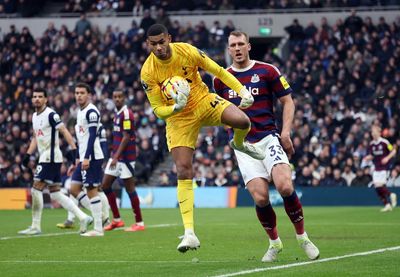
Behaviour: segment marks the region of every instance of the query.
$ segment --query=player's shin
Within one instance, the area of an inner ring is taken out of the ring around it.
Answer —
[[[32,228],[39,230],[41,230],[41,219],[43,208],[43,192],[34,188],[31,189],[32,199]]]
[[[71,222],[74,222],[75,218],[75,214],[69,211],[68,212],[67,220]],[[79,203],[75,197],[74,198],[72,194],[70,194],[69,197],[74,204],[79,208]]]
[[[250,127],[246,129],[242,129],[234,128],[234,133],[233,140],[236,147],[241,148],[243,145],[244,140],[247,135],[249,132],[251,128],[252,127]]]
[[[89,210],[91,210],[90,200],[89,199],[86,193],[82,191],[78,194],[77,198],[78,202],[85,208]]]
[[[101,233],[103,232],[102,221],[102,203],[100,197],[101,196],[96,195],[90,199],[90,203],[92,214],[92,215],[94,222],[94,230]]]
[[[191,178],[190,180],[178,180],[177,192],[177,196],[178,200],[183,223],[185,229],[185,233],[187,231],[193,231],[194,229],[193,214],[194,198],[193,185]]]
[[[114,192],[111,188],[107,188],[109,189],[104,189],[104,192],[108,200],[109,205],[111,209],[113,215],[113,219],[120,219],[120,215],[119,210],[117,205],[116,196]]]
[[[256,210],[257,216],[261,224],[271,240],[275,240],[278,239],[278,234],[276,226],[276,215],[270,203],[268,205],[264,207],[260,207],[256,204]]]
[[[132,208],[135,216],[135,222],[138,223],[142,223],[143,219],[142,218],[139,198],[137,193],[135,189],[133,192],[128,193],[131,203]]]
[[[290,196],[284,197],[283,198],[285,210],[287,214],[292,222],[296,231],[296,234],[300,235],[304,233],[304,220],[302,206],[298,197],[295,190]]]
[[[109,210],[110,208],[107,197],[103,191],[100,191],[99,194],[100,200],[101,198],[102,208],[102,222],[107,222],[109,219]]]
[[[82,212],[74,202],[69,198],[59,191],[55,192],[51,192],[50,197],[51,195],[51,199],[57,201],[63,208],[72,213],[80,219],[78,220],[82,220],[86,218],[87,216],[86,214]]]

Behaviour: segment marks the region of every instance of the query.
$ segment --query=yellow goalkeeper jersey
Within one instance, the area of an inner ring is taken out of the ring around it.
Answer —
[[[198,71],[199,67],[211,73],[217,77],[230,88],[239,94],[243,86],[235,77],[207,56],[204,52],[189,44],[185,43],[169,43],[172,54],[170,59],[164,60],[159,59],[152,53],[147,58],[141,70],[141,82],[156,116],[160,118],[165,119],[174,114],[173,105],[168,105],[161,94],[161,84],[168,78],[174,76],[180,76],[184,78],[189,82],[191,89],[187,104],[184,110],[189,109],[193,109],[202,98],[208,95],[209,90],[205,83],[204,84]]]

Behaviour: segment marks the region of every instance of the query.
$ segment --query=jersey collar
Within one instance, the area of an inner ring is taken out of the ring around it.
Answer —
[[[244,72],[250,69],[255,65],[255,61],[254,60],[250,60],[250,64],[247,67],[243,68],[237,68],[232,65],[231,66],[232,70],[236,72]]]
[[[127,107],[125,104],[118,112],[116,109],[116,112],[118,115],[124,111]]]

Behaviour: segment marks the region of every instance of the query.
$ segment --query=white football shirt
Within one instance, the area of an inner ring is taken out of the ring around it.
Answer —
[[[39,158],[39,163],[60,163],[63,161],[62,157],[62,153],[59,146],[59,133],[58,129],[63,125],[59,115],[52,109],[47,107],[39,114],[36,112],[33,114],[32,121],[33,128],[37,142],[37,145],[40,157]]]
[[[91,103],[83,109],[78,111],[77,118],[77,123],[75,126],[75,131],[78,143],[79,151],[79,158],[81,162],[85,159],[85,155],[88,149],[89,135],[89,127],[96,127],[96,136],[93,147],[93,155],[89,156],[89,160],[99,160],[104,158],[100,144],[99,136],[97,134],[101,125],[100,120],[100,113],[98,109]]]

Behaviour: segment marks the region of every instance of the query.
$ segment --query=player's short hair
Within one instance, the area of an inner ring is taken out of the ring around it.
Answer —
[[[127,94],[125,89],[121,89],[117,88],[113,90],[112,93],[113,95],[115,91],[116,92],[122,92],[122,93],[125,98],[126,94]]]
[[[40,87],[39,87],[35,89],[34,88],[33,93],[37,92],[42,93],[45,95],[43,96],[47,98],[47,92],[44,88]]]
[[[147,31],[147,37],[152,36],[156,36],[162,34],[168,34],[168,30],[164,25],[160,24],[152,24]]]
[[[229,34],[236,37],[239,37],[243,35],[245,38],[247,42],[249,42],[249,38],[248,34],[242,31],[236,30],[233,31]]]
[[[76,84],[75,87],[76,88],[85,88],[90,95],[92,92],[92,90],[89,84],[82,82],[80,82]]]

